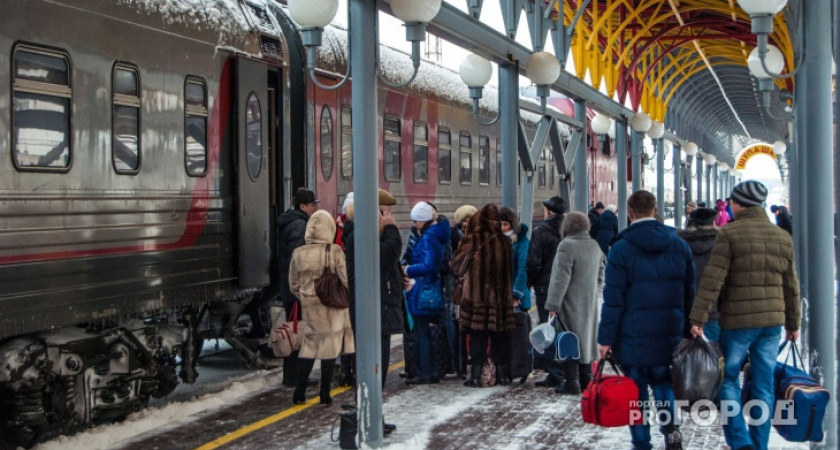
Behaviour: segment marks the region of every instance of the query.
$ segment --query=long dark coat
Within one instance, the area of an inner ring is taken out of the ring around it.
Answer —
[[[489,204],[477,212],[469,221],[466,232],[453,259],[452,267],[457,277],[464,275],[464,294],[461,300],[459,316],[461,324],[473,330],[508,331],[514,329],[513,306],[513,274],[512,247],[509,239],[501,230],[498,209],[495,205]]]

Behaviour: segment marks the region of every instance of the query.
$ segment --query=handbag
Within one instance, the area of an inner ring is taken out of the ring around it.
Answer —
[[[338,442],[341,449],[351,450],[358,449],[359,447],[356,442],[358,430],[358,425],[357,410],[353,409],[339,415],[334,421],[330,436],[331,441]],[[339,423],[339,434],[337,439],[334,434],[336,423]]]
[[[708,400],[714,402],[717,397],[723,378],[724,359],[718,347],[701,337],[691,339],[684,339],[677,345],[672,354],[671,375],[671,380],[675,398],[681,400],[687,400],[690,406],[701,400]]]
[[[420,289],[416,296],[407,296],[408,311],[415,316],[432,316],[442,313],[444,309],[444,305],[442,285],[440,282],[434,282],[430,283],[419,283],[419,286],[415,285],[414,289]]]
[[[480,387],[493,387],[496,383],[496,367],[491,357],[487,357],[486,361],[482,366],[480,382]]]
[[[333,244],[326,244],[325,259],[325,265],[321,276],[315,282],[315,291],[317,296],[323,305],[331,308],[344,309],[349,308],[349,302],[347,288],[342,282],[335,270],[330,264],[330,250]]]
[[[581,414],[584,422],[605,427],[618,427],[636,424],[642,422],[641,413],[639,409],[639,394],[638,387],[632,379],[622,375],[610,352],[606,357],[601,359],[592,380],[583,392],[581,402]],[[603,371],[605,364],[609,363],[617,375],[604,375]]]
[[[557,314],[553,319],[549,322],[553,325],[555,332],[555,336],[552,343],[543,351],[540,351],[536,348],[531,349],[534,357],[543,359],[554,360],[560,362],[571,360],[580,360],[580,349],[579,338],[567,328]]]
[[[291,353],[300,349],[302,341],[302,334],[300,330],[303,326],[303,321],[298,321],[298,302],[295,302],[292,308],[292,321],[286,320],[283,324],[278,324],[279,320],[284,315],[278,315],[277,320],[272,326],[269,336],[269,344],[276,357],[288,357]]]

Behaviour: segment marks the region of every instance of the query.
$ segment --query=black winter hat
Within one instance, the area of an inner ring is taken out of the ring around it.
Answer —
[[[597,209],[602,209],[602,211],[605,207],[605,205],[601,202],[600,201],[595,204],[594,209],[599,210]]]
[[[717,217],[718,215],[717,210],[710,208],[705,208],[701,207],[696,209],[690,213],[690,217],[693,222],[698,226],[712,225]]]
[[[563,214],[568,211],[568,206],[566,201],[562,198],[558,196],[555,196],[543,201],[543,205],[552,212],[556,214]]]
[[[316,199],[314,192],[305,188],[306,187],[301,187],[293,194],[293,205],[298,206],[304,204],[315,203],[319,203],[320,201]]]

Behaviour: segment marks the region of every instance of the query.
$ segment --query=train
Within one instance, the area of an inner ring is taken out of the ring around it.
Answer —
[[[352,191],[352,130],[349,84],[335,91],[319,89],[306,75],[305,53],[298,30],[283,5],[269,0],[0,0],[0,165],[0,442],[26,446],[91,425],[120,419],[171,393],[180,382],[196,382],[198,353],[205,338],[224,338],[250,363],[265,366],[267,359],[242,338],[242,313],[250,302],[278,286],[275,217],[290,206],[292,190],[305,185],[315,191],[322,208],[336,215],[345,196]],[[405,88],[379,87],[380,184],[397,198],[396,216],[407,225],[410,208],[417,200],[430,200],[446,215],[465,203],[480,205],[499,200],[501,182],[499,128],[480,126],[472,116],[467,91],[453,71],[424,60],[417,81]],[[346,30],[331,25],[326,31],[316,77],[325,84],[335,83],[347,63]],[[614,153],[588,133],[591,197],[606,200],[616,195],[599,174],[615,173]],[[554,194],[560,181],[550,150],[543,150],[535,175],[535,205]],[[382,46],[384,75],[399,76],[410,64],[404,53]],[[523,127],[533,136],[539,116],[522,111]],[[495,90],[488,87],[482,112],[494,114]]]

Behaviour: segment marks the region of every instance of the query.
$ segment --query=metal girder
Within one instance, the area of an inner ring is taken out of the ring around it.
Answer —
[[[536,1],[533,3],[525,2],[526,15],[528,20],[532,47],[535,51],[542,51],[544,47],[547,36],[553,22],[549,14],[548,18],[543,12],[543,1]]]
[[[467,7],[470,12],[470,15],[474,18],[478,20],[480,17],[483,5],[483,0],[467,0]]]
[[[525,0],[499,0],[507,36],[512,39],[516,37],[519,21]]]

